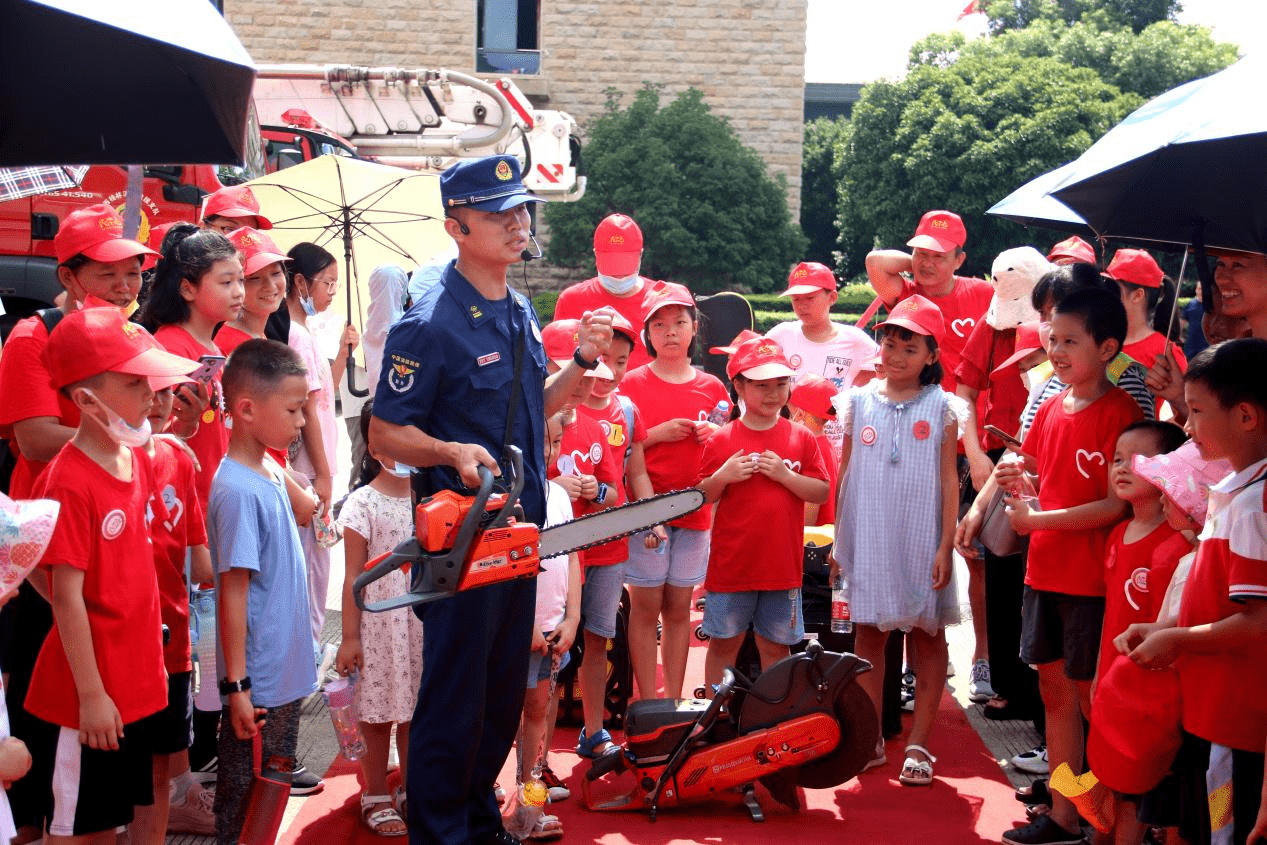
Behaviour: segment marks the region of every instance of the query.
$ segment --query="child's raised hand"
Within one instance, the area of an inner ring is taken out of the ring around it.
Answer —
[[[1020,482],[1024,471],[1022,463],[1015,461],[1001,461],[995,465],[993,473],[997,485],[1005,490],[1014,490]]]
[[[784,463],[782,458],[771,450],[767,450],[756,455],[756,471],[772,480],[778,481],[791,476],[793,471]]]
[[[592,501],[598,494],[598,483],[595,475],[584,474],[577,476],[580,483],[580,497],[588,501]]]
[[[734,454],[719,468],[715,474],[719,481],[728,484],[745,480],[751,477],[756,470],[757,463],[746,451],[740,450]]]
[[[568,493],[570,500],[575,501],[581,497],[582,489],[581,480],[579,477],[571,475],[561,475],[552,480],[561,486]]]
[[[353,671],[363,669],[364,665],[363,649],[359,637],[348,638],[344,637],[336,655],[335,666],[336,670],[342,675],[348,675]]]
[[[1029,534],[1038,526],[1034,526],[1033,512],[1027,502],[1023,499],[1008,495],[1007,500],[1007,514],[1011,525],[1018,535],[1024,536]]]
[[[932,578],[932,585],[934,590],[940,590],[944,588],[950,583],[952,571],[952,549],[948,547],[939,549],[935,556]]]
[[[118,750],[124,727],[120,714],[110,696],[103,691],[98,693],[80,697],[79,732],[79,742],[96,750]]]
[[[9,784],[25,776],[32,764],[32,758],[25,744],[15,737],[10,736],[0,740],[0,781],[7,790]]]
[[[654,426],[648,430],[648,439],[654,442],[678,442],[690,436],[696,436],[696,421],[684,418],[674,418]]]
[[[703,443],[720,427],[715,424],[706,420],[702,420],[694,423],[694,434],[697,442]]]

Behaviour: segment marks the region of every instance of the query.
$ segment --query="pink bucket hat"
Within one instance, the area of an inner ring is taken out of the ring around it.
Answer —
[[[1232,465],[1226,460],[1207,461],[1200,457],[1198,448],[1191,440],[1172,452],[1149,457],[1141,455],[1134,456],[1132,467],[1135,473],[1158,488],[1177,506],[1199,523],[1204,524],[1208,505],[1209,488],[1224,478],[1233,471]]]

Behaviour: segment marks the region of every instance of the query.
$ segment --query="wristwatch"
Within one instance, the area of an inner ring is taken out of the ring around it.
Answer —
[[[597,492],[595,496],[592,500],[595,504],[604,504],[610,489],[608,483],[600,482],[597,487]]]
[[[219,691],[222,696],[228,696],[235,693],[251,690],[251,680],[249,676],[245,676],[241,679],[236,681],[230,681],[226,678],[222,678],[219,682]]]
[[[599,362],[597,359],[593,361],[587,361],[581,354],[580,349],[578,346],[574,352],[573,359],[577,365],[588,371],[595,370],[598,366]]]

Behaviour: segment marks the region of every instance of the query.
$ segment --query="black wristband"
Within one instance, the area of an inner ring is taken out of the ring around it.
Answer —
[[[591,362],[584,359],[578,346],[574,352],[573,359],[577,365],[588,371],[592,371],[597,369],[599,362],[597,359]]]
[[[219,682],[219,691],[222,696],[227,696],[239,692],[247,691],[251,689],[251,680],[249,676],[245,676],[237,681],[230,681],[226,678],[222,678]]]

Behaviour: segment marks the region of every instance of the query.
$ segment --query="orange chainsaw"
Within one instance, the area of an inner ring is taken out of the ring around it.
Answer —
[[[415,504],[415,534],[391,551],[368,562],[353,584],[355,604],[364,611],[377,612],[439,600],[458,592],[519,578],[533,578],[541,571],[540,560],[592,547],[663,524],[699,509],[704,503],[704,493],[694,488],[663,494],[590,514],[544,530],[525,520],[518,504],[524,485],[522,451],[511,445],[507,450],[510,461],[510,488],[497,489],[490,469],[479,466],[480,486],[472,497],[445,489]],[[408,568],[410,587],[407,593],[380,601],[365,603],[364,590],[368,585],[395,570]]]

